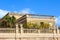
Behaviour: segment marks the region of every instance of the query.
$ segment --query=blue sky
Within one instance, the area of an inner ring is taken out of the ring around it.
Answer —
[[[50,15],[57,16],[55,17],[60,18],[60,0],[0,0],[0,17],[1,17],[8,12],[23,12],[30,13],[39,14]],[[60,22],[60,21],[59,20],[59,22]]]
[[[45,14],[49,15],[60,16],[59,13],[60,15],[60,0],[0,0],[0,9],[4,10],[13,11],[19,11],[23,9],[27,9],[28,8],[33,11],[37,13],[36,14],[38,13],[41,14]]]

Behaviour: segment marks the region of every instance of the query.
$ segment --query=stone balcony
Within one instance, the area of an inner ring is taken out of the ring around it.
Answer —
[[[60,40],[60,30],[58,29],[52,29],[54,30],[48,29],[43,29],[45,30],[41,29],[24,29],[21,27],[22,28],[15,27],[17,28],[0,28],[0,40]]]

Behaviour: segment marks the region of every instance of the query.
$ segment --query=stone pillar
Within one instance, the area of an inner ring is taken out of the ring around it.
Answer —
[[[54,34],[58,33],[57,32],[57,28],[54,24]]]
[[[57,26],[57,36],[59,36],[59,30]],[[60,38],[58,37],[57,37],[57,40]]]
[[[18,24],[16,24],[16,31],[15,35],[16,39],[14,40],[19,40],[18,37],[18,30],[19,32]]]
[[[57,29],[57,33],[59,34],[59,29]]]
[[[21,35],[23,32],[23,26],[24,25],[20,24],[21,31]]]
[[[54,29],[54,34],[56,34],[56,29]]]
[[[20,24],[21,34],[22,35],[23,35],[23,26],[24,25]],[[23,38],[21,36],[21,40],[23,40]]]
[[[18,29],[18,24],[16,24],[16,34],[18,34],[19,28]]]
[[[38,33],[40,33],[40,30],[38,28]]]
[[[59,34],[59,30],[57,26],[57,34]]]
[[[57,28],[58,27],[54,26],[54,32],[53,36],[54,40],[57,40],[57,36],[56,38],[57,34]]]

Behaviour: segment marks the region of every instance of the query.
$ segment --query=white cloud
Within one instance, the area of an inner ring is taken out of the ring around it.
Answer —
[[[60,25],[60,17],[59,15],[56,19],[56,23],[59,27]]]
[[[36,12],[33,12],[30,8],[26,8],[22,10],[21,9],[19,13],[23,13],[30,14],[31,12],[31,14]]]
[[[1,18],[9,12],[10,11],[0,9],[0,18]]]

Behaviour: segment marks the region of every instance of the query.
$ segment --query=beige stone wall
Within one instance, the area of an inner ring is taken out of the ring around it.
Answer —
[[[37,18],[27,18],[27,22],[35,23],[40,24],[40,22],[51,23],[53,24],[51,25],[55,25],[55,19],[51,19],[47,18],[49,19],[45,19],[41,18],[43,19]]]

